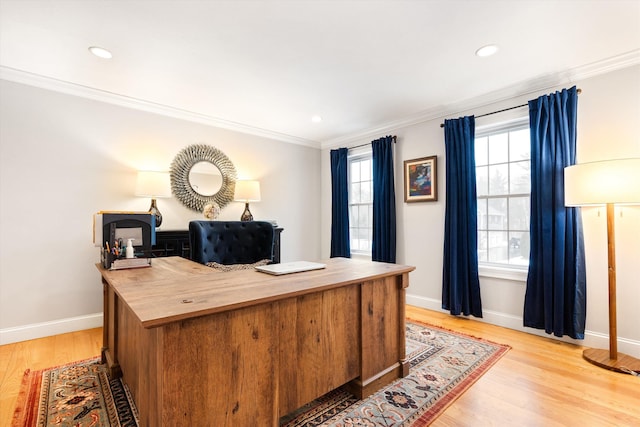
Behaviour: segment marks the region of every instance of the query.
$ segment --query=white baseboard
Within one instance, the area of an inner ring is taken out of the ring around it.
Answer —
[[[542,330],[524,327],[522,317],[494,311],[487,310],[483,310],[483,318],[479,318],[471,317],[475,320],[535,335],[542,337],[549,338],[582,346],[595,348],[608,349],[609,347],[608,335],[593,331],[585,330],[585,340],[578,340],[567,337],[557,337],[551,334],[547,334]],[[447,311],[442,309],[442,305],[440,300],[407,294],[406,299],[407,304],[435,311],[447,313]],[[618,337],[618,352],[626,354],[640,359],[640,341],[628,339],[623,337]]]
[[[18,342],[87,329],[102,327],[103,323],[103,313],[95,313],[87,315],[33,324],[10,328],[0,329],[0,345]],[[494,311],[483,310],[484,318],[473,318],[479,321],[539,336],[553,339],[587,347],[607,349],[609,345],[608,340],[608,335],[593,331],[585,330],[585,340],[577,340],[567,337],[556,337],[540,330],[524,327],[522,317]],[[440,300],[407,294],[406,299],[407,304],[435,311],[446,312],[442,309]],[[618,337],[618,352],[640,358],[640,341]]]
[[[46,322],[32,324],[16,327],[0,329],[0,345],[8,344],[55,335],[82,330],[95,328],[103,326],[103,313],[95,313],[87,315]]]

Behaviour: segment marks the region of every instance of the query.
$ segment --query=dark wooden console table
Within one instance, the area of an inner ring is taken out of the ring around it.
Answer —
[[[153,246],[152,253],[154,257],[160,257],[177,256],[188,259],[190,258],[190,249],[189,234],[188,230],[156,230],[156,245]],[[273,263],[281,263],[281,233],[284,229],[280,227],[274,227],[274,249],[273,247],[274,256]]]

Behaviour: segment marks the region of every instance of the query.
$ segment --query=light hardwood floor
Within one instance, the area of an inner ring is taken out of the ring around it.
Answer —
[[[581,359],[582,347],[486,324],[473,320],[407,306],[407,317],[511,346],[511,350],[457,400],[434,422],[434,426],[640,426],[640,377],[615,373],[594,366]],[[24,369],[40,369],[98,355],[102,341],[102,332],[99,328],[19,343],[0,346],[0,425],[9,427]]]

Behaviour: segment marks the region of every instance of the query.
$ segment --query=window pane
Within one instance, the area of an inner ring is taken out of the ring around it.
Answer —
[[[366,181],[361,183],[361,188],[360,186],[361,194],[360,192],[361,199],[359,200],[363,203],[371,203],[372,201],[372,182],[370,181]]]
[[[488,166],[482,167],[476,167],[476,186],[477,196],[479,197],[488,195]]]
[[[366,240],[368,236],[367,230],[364,228],[358,228],[356,234],[358,239],[367,241]]]
[[[487,238],[487,232],[485,231],[479,231],[478,234],[478,258],[479,262],[486,262],[488,261],[487,252],[488,245]]]
[[[351,182],[355,182],[360,181],[360,162],[358,161],[352,161],[351,164],[350,176],[350,180]]]
[[[525,231],[529,231],[530,206],[529,197],[513,197],[509,199],[509,230]]]
[[[350,187],[351,188],[350,193],[350,203],[359,203],[361,199],[360,187],[360,183],[352,183]]]
[[[508,164],[501,164],[503,165],[489,166],[489,195],[502,195],[508,193]]]
[[[371,169],[372,165],[370,160],[364,160],[362,161],[361,162],[361,172],[360,179],[363,181],[367,181],[372,179],[371,174]]]
[[[488,231],[488,262],[499,263],[508,263],[507,242],[508,233],[506,232]]]
[[[369,222],[368,207],[366,206],[359,206],[358,209],[358,226],[361,227],[369,227],[371,226]]]
[[[513,131],[509,133],[509,160],[513,162],[516,161],[526,160],[530,159],[530,129],[521,129],[523,130]]]
[[[494,199],[488,199],[488,230],[507,230],[507,198],[496,198]]]
[[[349,179],[350,183],[349,198],[349,213],[351,245],[351,250],[359,252],[371,252],[372,218],[372,164],[371,155],[367,156],[363,155],[350,160],[350,172]]]
[[[475,138],[475,156],[476,166],[480,166],[488,164],[488,137],[483,137],[481,138]]]
[[[530,245],[528,232],[514,232],[509,234],[509,263],[515,265],[528,265],[529,257],[529,247]]]
[[[477,199],[477,217],[478,223],[477,221],[478,230],[487,230],[487,199]]]
[[[512,163],[509,164],[510,170],[510,194],[517,194],[530,193],[530,161],[526,160]]]
[[[350,228],[357,226],[358,210],[358,206],[350,206],[349,211],[349,222]]]
[[[530,132],[527,126],[518,125],[520,129],[514,127],[509,130],[496,130],[494,134],[476,139],[475,155],[476,165],[476,185],[478,200],[477,215],[478,223],[478,262],[523,266],[528,265],[529,247],[530,201],[531,182],[530,173]]]
[[[366,240],[359,238],[358,229],[356,229],[354,235],[355,233],[355,236],[351,238],[351,249],[357,251],[366,250]]]
[[[508,134],[504,133],[489,136],[489,163],[492,164],[500,163],[504,163],[508,161]]]
[[[359,246],[358,245],[358,250],[365,251],[370,250],[369,236],[369,232],[368,229],[364,228],[358,228],[357,231],[357,235]]]

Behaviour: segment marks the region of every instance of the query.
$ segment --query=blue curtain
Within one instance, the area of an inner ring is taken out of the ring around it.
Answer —
[[[340,149],[330,151],[331,172],[332,194],[332,212],[331,235],[331,250],[330,257],[350,257],[349,219],[348,190],[348,176],[347,172],[348,164],[347,160],[348,148],[338,148]]]
[[[373,225],[372,248],[372,260],[391,263],[396,263],[396,221],[393,156],[393,137],[389,136],[372,141],[373,189]]]
[[[448,310],[454,315],[464,314],[482,317],[482,309],[478,271],[477,240],[477,211],[475,157],[475,117],[470,116],[451,120],[445,120],[444,126],[445,136],[446,172],[446,200],[443,275],[442,308]]]
[[[531,196],[530,257],[524,308],[524,326],[542,329],[557,336],[566,335],[583,340],[586,314],[586,279],[582,227],[578,208],[564,208],[564,168],[575,164],[576,150],[577,92],[574,87],[529,101],[529,110],[531,133]]]

